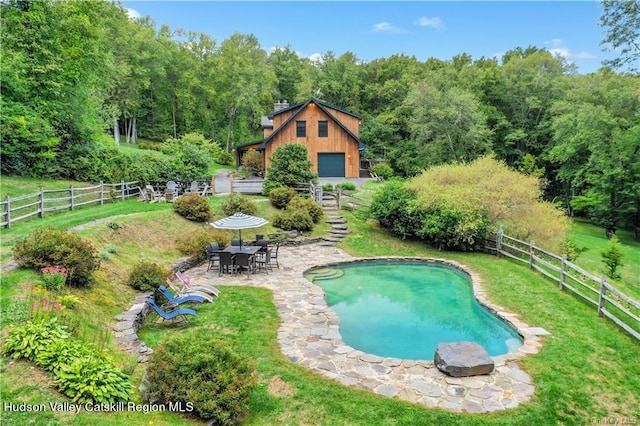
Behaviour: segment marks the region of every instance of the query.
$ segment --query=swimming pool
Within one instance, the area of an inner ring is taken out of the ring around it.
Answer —
[[[419,360],[432,359],[438,344],[446,342],[471,341],[480,344],[492,356],[508,353],[522,346],[522,338],[511,326],[478,303],[473,294],[470,276],[454,267],[427,261],[406,261],[371,260],[310,269],[304,276],[324,290],[327,303],[339,316],[342,339],[346,344],[364,352],[380,356]]]

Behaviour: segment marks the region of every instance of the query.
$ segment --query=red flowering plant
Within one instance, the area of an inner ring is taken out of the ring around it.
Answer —
[[[31,311],[31,316],[33,320],[38,320],[42,319],[47,320],[54,317],[61,317],[63,313],[64,307],[59,301],[49,299],[45,290],[45,295],[36,299],[29,307]]]
[[[59,291],[63,288],[66,282],[67,274],[66,268],[57,266],[49,266],[41,269],[41,283],[43,287],[49,290]]]

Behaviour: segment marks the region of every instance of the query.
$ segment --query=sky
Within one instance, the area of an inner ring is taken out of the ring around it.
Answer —
[[[576,65],[579,73],[584,74],[596,71],[604,60],[612,57],[612,53],[603,52],[600,42],[604,36],[604,29],[597,24],[603,8],[595,1],[394,1],[233,1],[146,1],[122,1],[130,17],[150,16],[158,27],[166,23],[172,29],[206,33],[219,43],[237,32],[256,36],[264,50],[269,51],[275,48],[288,46],[300,56],[315,59],[330,51],[338,56],[349,51],[362,61],[369,61],[397,54],[405,54],[424,61],[431,57],[449,61],[460,53],[467,53],[474,59],[500,57],[509,50],[519,47],[535,46],[565,57],[567,61]]]

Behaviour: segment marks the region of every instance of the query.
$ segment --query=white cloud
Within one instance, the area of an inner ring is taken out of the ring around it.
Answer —
[[[560,39],[552,39],[544,42],[548,51],[555,56],[560,56],[568,60],[585,59],[592,59],[596,58],[596,56],[588,52],[583,51],[578,53],[573,53],[570,49],[565,46],[564,40]]]
[[[129,19],[136,19],[141,18],[141,14],[136,10],[131,8],[126,8],[126,11]]]
[[[373,25],[372,31],[375,32],[381,32],[402,33],[406,33],[407,31],[406,30],[399,27],[397,27],[390,23],[385,21],[385,22],[378,23]]]
[[[441,19],[437,17],[431,17],[423,16],[418,19],[415,23],[420,26],[423,27],[431,27],[439,30],[444,28],[444,25]]]
[[[308,57],[311,61],[316,62],[322,62],[322,54],[320,53],[314,53],[308,56]]]

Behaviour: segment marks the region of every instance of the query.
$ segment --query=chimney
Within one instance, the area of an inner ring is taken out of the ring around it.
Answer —
[[[285,109],[289,107],[289,102],[288,104],[287,100],[285,100],[282,102],[279,101],[274,104],[274,112],[276,113],[281,110]]]

